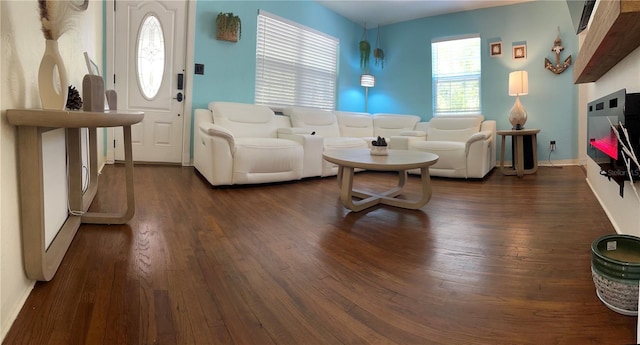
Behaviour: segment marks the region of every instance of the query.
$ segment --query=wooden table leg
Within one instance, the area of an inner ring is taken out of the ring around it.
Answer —
[[[517,174],[518,177],[522,177],[524,173],[524,137],[521,135],[517,135],[519,136],[515,136],[515,166]]]
[[[500,164],[502,174],[504,174],[506,175],[504,167],[505,146],[506,136],[504,135],[502,135],[501,145]]]
[[[133,218],[135,211],[134,185],[133,180],[133,166],[132,149],[131,126],[123,126],[125,158],[125,170],[126,202],[126,210],[122,213],[107,213],[87,212],[82,217],[82,223],[103,224],[122,224],[126,223]]]
[[[418,209],[424,206],[430,200],[432,193],[430,182],[430,177],[428,167],[420,168],[421,173],[422,195],[421,199],[417,200],[406,200],[396,198],[402,191],[407,179],[407,170],[399,171],[398,181],[397,186],[389,190],[378,193],[371,193],[353,189],[354,168],[344,167],[340,166],[338,175],[341,192],[341,199],[345,207],[353,211],[357,212],[379,204],[383,204],[396,207],[408,209]],[[357,201],[352,200],[354,197],[362,199]]]

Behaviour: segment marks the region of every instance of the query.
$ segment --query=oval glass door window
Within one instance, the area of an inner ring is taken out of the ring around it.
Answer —
[[[164,71],[165,55],[164,34],[159,21],[154,15],[150,15],[144,19],[140,28],[137,43],[137,74],[139,86],[144,97],[148,99],[153,99],[157,94],[162,83]]]

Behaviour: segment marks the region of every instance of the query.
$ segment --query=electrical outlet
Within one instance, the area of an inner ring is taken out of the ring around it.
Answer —
[[[556,142],[555,140],[551,140],[550,142],[550,146],[549,147],[550,151],[555,151],[556,149]]]

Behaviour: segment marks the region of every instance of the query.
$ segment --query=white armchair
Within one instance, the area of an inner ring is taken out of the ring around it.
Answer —
[[[288,117],[275,115],[270,108],[258,105],[226,102],[211,102],[208,109],[196,109],[196,132],[194,146],[194,167],[213,185],[249,184],[294,180],[303,178],[304,136],[297,137],[298,141],[288,140],[296,135],[292,133],[288,139],[278,138],[278,128],[291,127]]]

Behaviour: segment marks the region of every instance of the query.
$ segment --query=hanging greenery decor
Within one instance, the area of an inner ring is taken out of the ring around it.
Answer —
[[[360,68],[366,71],[368,69],[369,63],[369,59],[371,51],[371,47],[370,44],[367,39],[366,34],[366,22],[364,27],[363,34],[361,40],[359,44],[360,56]]]
[[[381,68],[384,68],[384,52],[382,48],[380,48],[380,29],[378,25],[376,43],[376,47],[373,52],[374,57],[375,61],[375,65],[377,66],[380,64]]]
[[[233,42],[237,42],[241,37],[241,20],[239,16],[237,16],[232,13],[222,13],[222,12],[217,15],[216,22],[217,28],[216,39],[228,41]]]

